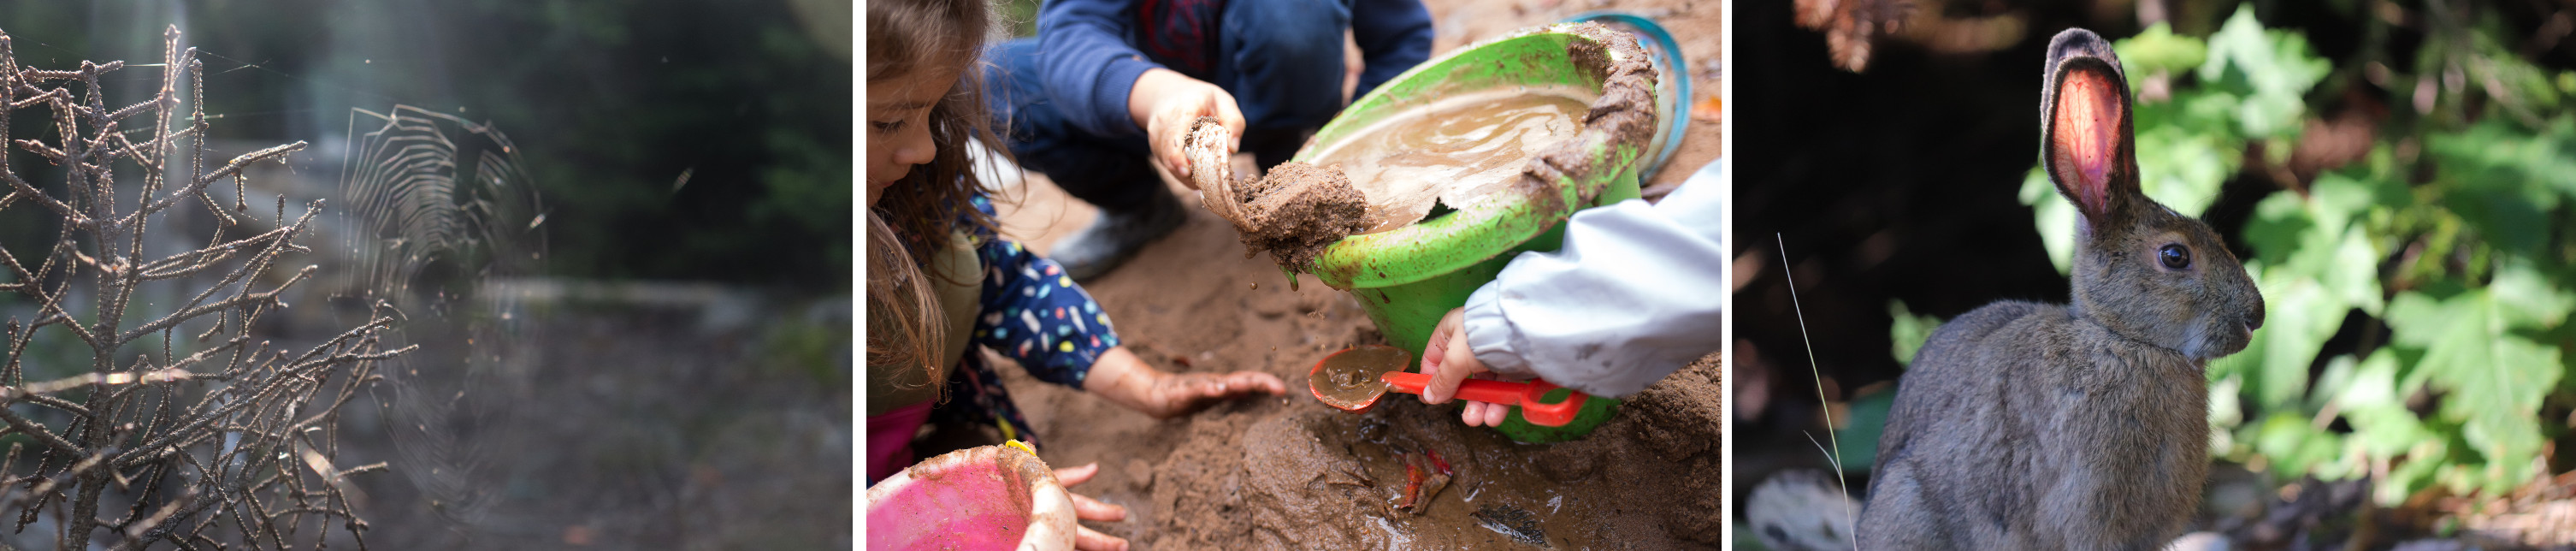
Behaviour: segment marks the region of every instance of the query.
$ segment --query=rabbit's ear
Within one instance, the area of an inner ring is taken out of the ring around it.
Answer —
[[[2043,162],[2058,190],[2078,207],[2093,228],[2112,223],[2140,196],[2136,174],[2129,90],[2115,57],[2108,45],[2088,31],[2077,29],[2065,32],[2053,41],[2043,113]]]

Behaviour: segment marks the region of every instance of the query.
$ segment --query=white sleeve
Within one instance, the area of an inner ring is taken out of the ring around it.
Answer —
[[[1619,397],[1637,392],[1720,346],[1723,301],[1729,287],[1720,268],[1727,261],[1721,241],[1723,186],[1713,176],[1723,169],[1714,166],[1683,185],[1657,205],[1637,200],[1581,211],[1569,220],[1562,249],[1552,253],[1523,253],[1469,299],[1463,328],[1475,357],[1497,374],[1534,376],[1593,395]]]

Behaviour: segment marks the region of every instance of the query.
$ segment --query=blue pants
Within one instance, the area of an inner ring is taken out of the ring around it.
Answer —
[[[1345,74],[1343,35],[1349,24],[1349,8],[1340,0],[1236,0],[1226,5],[1218,38],[1221,57],[1209,73],[1188,75],[1217,85],[1233,95],[1247,122],[1242,145],[1265,170],[1290,158],[1312,132],[1331,119],[1342,108],[1341,89]],[[1022,166],[1044,174],[1075,197],[1104,210],[1118,211],[1142,208],[1160,185],[1150,164],[1150,152],[1146,135],[1097,136],[1071,125],[1042,85],[1038,39],[1026,38],[1000,44],[988,52],[984,84],[989,105],[1009,150]]]

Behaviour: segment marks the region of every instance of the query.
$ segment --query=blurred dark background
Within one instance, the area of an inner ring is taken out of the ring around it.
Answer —
[[[175,23],[206,56],[208,100],[217,139],[315,142],[299,156],[334,170],[352,106],[382,112],[399,103],[493,124],[522,146],[526,168],[543,193],[552,260],[543,266],[546,274],[578,278],[693,280],[845,293],[850,274],[852,39],[848,3],[816,0],[732,2],[665,0],[599,2],[557,0],[215,1],[178,2],[0,2],[0,28],[15,39],[17,57],[24,65],[67,68],[83,59],[156,63],[162,28]],[[114,74],[137,99],[158,76],[156,68],[136,68]],[[37,131],[46,121],[19,120],[17,133]],[[20,166],[44,165],[21,152]]]

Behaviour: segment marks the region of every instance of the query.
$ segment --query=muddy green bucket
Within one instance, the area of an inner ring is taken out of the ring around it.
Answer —
[[[1600,25],[1566,23],[1533,28],[1464,48],[1418,66],[1360,98],[1319,131],[1293,160],[1310,161],[1382,119],[1428,106],[1449,95],[1517,87],[1589,90],[1592,113],[1644,112],[1645,117],[1589,116],[1579,134],[1533,154],[1519,179],[1507,188],[1406,226],[1378,233],[1349,236],[1325,250],[1315,261],[1314,275],[1326,284],[1356,296],[1389,343],[1420,357],[1438,320],[1498,274],[1519,252],[1556,250],[1561,246],[1563,222],[1577,210],[1639,197],[1638,175],[1652,160],[1648,148],[1659,117],[1652,66],[1634,38]],[[1524,422],[1516,408],[1500,431],[1520,442],[1553,442],[1578,438],[1609,419],[1619,401],[1595,396],[1573,422],[1559,427],[1541,427]]]

